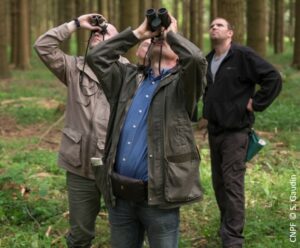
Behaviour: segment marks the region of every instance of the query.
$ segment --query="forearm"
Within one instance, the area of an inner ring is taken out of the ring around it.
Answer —
[[[65,40],[70,37],[70,32],[68,26],[68,24],[63,24],[59,26],[51,29],[37,39],[34,45],[34,47],[38,54],[42,56],[54,52],[52,51],[58,49],[58,52],[62,52],[59,48],[59,44]]]
[[[205,86],[205,79],[207,64],[206,60],[203,54],[200,49],[191,42],[185,38],[178,34],[173,32],[169,32],[167,36],[167,40],[171,47],[174,52],[178,55],[179,59],[179,68],[181,71],[181,80],[182,84],[181,86],[185,94],[186,103],[186,107],[189,112],[192,112],[195,106],[199,99],[202,95],[204,91]]]
[[[104,73],[113,63],[118,61],[119,57],[128,51],[128,50],[139,42],[139,38],[138,40],[130,28],[129,28],[110,39],[102,42],[88,52],[87,58],[87,62],[94,71],[98,73]]]
[[[68,29],[70,33],[71,34],[77,30],[78,28],[75,22],[75,20],[73,20],[67,23],[67,25]]]
[[[282,80],[280,74],[274,71],[268,78],[264,79],[262,83],[260,84],[261,86],[260,90],[258,90],[255,94],[253,98],[252,105],[252,107],[254,111],[262,111],[266,109],[275,99],[279,94],[282,88]]]

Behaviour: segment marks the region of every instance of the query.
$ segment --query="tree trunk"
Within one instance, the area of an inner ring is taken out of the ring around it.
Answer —
[[[190,11],[190,37],[191,41],[195,44],[201,49],[203,48],[203,0],[193,0],[192,2],[191,0]]]
[[[129,0],[125,1],[120,1],[120,17],[122,21],[120,23],[120,29],[123,30],[128,27],[130,26],[134,28],[135,28],[140,24],[139,21],[139,5],[137,1],[135,0]],[[130,61],[134,63],[136,61],[136,57],[135,54],[136,48],[131,48],[126,54],[126,56],[129,60]]]
[[[217,14],[218,7],[217,5],[218,1],[216,0],[210,0],[210,24],[217,16],[218,18],[218,12]]]
[[[16,65],[17,61],[18,43],[18,25],[16,25],[17,21],[18,12],[17,5],[17,0],[12,0],[10,1],[11,5],[11,24],[10,28],[11,38],[11,52],[10,63],[13,63],[11,64]]]
[[[240,0],[219,0],[218,3],[218,8],[217,12],[219,17],[222,17],[229,21],[234,28],[234,35],[233,40],[238,43],[242,44],[244,43],[245,25],[245,6],[244,1]]]
[[[17,51],[17,55],[16,68],[19,69],[23,70],[28,69],[30,68],[30,64],[29,39],[29,8],[29,0],[19,0],[17,3],[17,9],[19,10],[19,14],[17,17],[17,21],[16,23],[18,27],[18,34]]]
[[[139,0],[139,23],[142,23],[143,22],[145,18],[146,6],[145,0]]]
[[[173,3],[172,14],[177,20],[178,22],[178,17],[179,9],[178,11],[179,0],[173,0]]]
[[[295,25],[295,2],[294,0],[290,0],[289,3],[289,17],[288,34],[290,43],[292,44],[293,38],[295,34],[294,35]]]
[[[108,20],[110,19],[109,13],[109,9],[108,2],[110,0],[100,0],[98,1],[99,9],[99,13],[102,15]]]
[[[300,16],[299,14],[295,16],[295,32],[294,49],[293,60],[292,65],[299,70],[300,70],[300,34],[299,29],[300,31]],[[295,7],[295,13],[300,13],[300,0],[296,0]]]
[[[47,9],[43,7],[47,6],[47,5],[41,1],[37,0],[31,0],[31,6],[33,13],[31,13],[31,33],[32,35],[35,39],[43,33],[41,32],[45,32],[46,28],[42,30],[42,26],[44,22],[45,19],[46,21],[46,15],[45,10]]]
[[[274,44],[274,35],[275,17],[275,0],[269,0],[269,15],[268,36],[269,43],[272,47]]]
[[[247,1],[247,45],[249,46],[258,52],[261,56],[265,57],[266,53],[266,24],[265,26],[266,20],[266,12],[267,2],[264,0],[250,0],[252,1]]]
[[[198,29],[197,31],[199,19],[198,21],[197,17],[197,13],[199,12],[198,8],[197,10],[198,0],[192,0],[190,3],[190,12],[189,10],[190,16],[190,29],[189,31],[190,35],[190,39],[195,45],[197,41],[197,35]]]
[[[117,29],[121,31],[120,28],[120,1],[118,0],[114,0],[114,16],[113,20],[112,20],[115,27],[117,27]]]
[[[275,54],[282,53],[284,49],[284,0],[276,0],[275,3],[275,24],[274,43],[274,52]]]
[[[192,0],[186,0],[183,2],[182,9],[182,19],[183,21],[182,26],[182,30],[184,37],[186,37],[188,40],[190,37],[190,15],[186,13],[190,13],[190,1]]]
[[[7,78],[10,76],[9,65],[8,59],[7,56],[7,47],[8,49],[7,42],[7,29],[6,31],[7,25],[6,4],[6,0],[2,0],[1,2],[0,0],[0,32],[2,35],[1,34],[0,45],[0,79]]]
[[[152,8],[158,9],[163,6],[161,6],[161,1],[159,0],[152,0]]]
[[[204,29],[203,25],[204,21],[204,1],[202,0],[198,0],[198,8],[197,6],[198,12],[197,11],[198,18],[197,16],[198,24],[198,29],[197,27],[198,32],[197,41],[196,43],[198,47],[202,50],[204,49],[203,40]]]
[[[71,1],[59,1],[57,6],[58,8],[58,21],[57,25],[60,25],[66,22],[68,22],[74,17],[73,10],[73,2]],[[66,53],[70,53],[70,38],[66,40],[61,44],[61,49]]]

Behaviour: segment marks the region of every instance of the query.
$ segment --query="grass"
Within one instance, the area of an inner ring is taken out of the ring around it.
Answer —
[[[56,162],[58,145],[41,141],[41,134],[61,116],[62,112],[58,106],[63,105],[66,97],[65,87],[33,55],[32,64],[32,69],[28,71],[13,71],[13,76],[10,80],[0,81],[0,225],[0,247],[34,247],[43,248],[51,247],[66,248],[64,237],[68,229],[68,213],[67,198],[65,183],[65,172],[57,167]],[[292,175],[299,174],[300,137],[299,133],[300,119],[300,100],[298,96],[299,90],[300,72],[292,69],[288,65],[291,60],[291,51],[281,55],[273,55],[268,57],[280,70],[284,79],[283,91],[277,100],[265,112],[256,114],[255,129],[260,131],[269,144],[248,165],[246,180],[246,222],[244,234],[246,239],[246,248],[296,248],[298,244],[289,242],[289,230],[290,196],[291,192],[290,179]],[[181,215],[181,225],[180,248],[213,248],[222,247],[218,235],[219,215],[211,183],[211,176],[208,143],[202,143],[201,149],[202,161],[200,166],[202,183],[204,190],[204,199],[199,203],[182,207]],[[109,226],[105,207],[97,220],[97,233],[94,243],[94,247],[109,248]]]

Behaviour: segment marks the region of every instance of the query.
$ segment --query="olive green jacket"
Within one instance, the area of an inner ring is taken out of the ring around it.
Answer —
[[[201,51],[192,43],[178,34],[169,31],[167,40],[173,50],[179,57],[178,65],[162,78],[153,96],[149,111],[147,122],[148,126],[148,204],[157,206],[161,208],[171,208],[199,200],[202,195],[200,187],[199,168],[200,158],[194,137],[190,119],[195,109],[198,99],[203,93],[207,63]],[[110,176],[113,170],[120,133],[129,107],[139,83],[143,80],[144,76],[137,66],[130,64],[125,65],[118,62],[117,58],[139,42],[130,29],[126,30],[109,40],[100,44],[91,50],[87,57],[88,63],[98,77],[102,79],[103,89],[110,104],[111,114],[108,129],[105,153],[104,164],[96,175],[96,180],[102,191],[106,204],[113,207],[116,201],[112,191]]]

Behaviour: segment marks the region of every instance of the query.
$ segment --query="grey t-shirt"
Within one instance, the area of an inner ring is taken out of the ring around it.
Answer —
[[[213,55],[215,56],[213,56],[210,68],[212,74],[213,80],[214,83],[215,77],[215,76],[218,70],[221,63],[226,56],[228,52],[228,50],[220,56],[216,56],[216,54]]]

